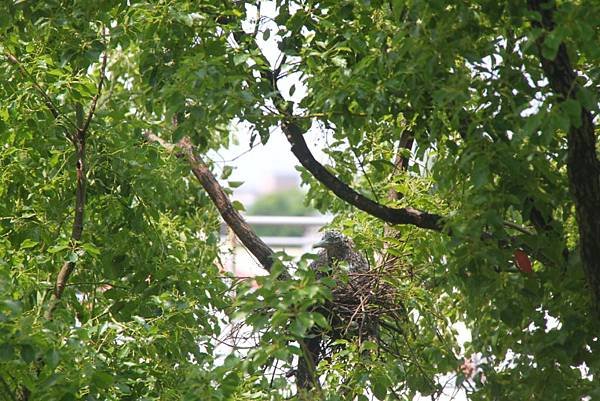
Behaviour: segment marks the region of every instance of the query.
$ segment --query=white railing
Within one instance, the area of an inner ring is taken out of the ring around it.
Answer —
[[[264,236],[260,238],[269,246],[282,247],[292,247],[306,249],[320,237],[318,230],[323,226],[331,222],[332,216],[273,216],[249,215],[244,217],[247,223],[253,226],[296,226],[305,227],[303,236]],[[222,235],[221,239],[226,242],[231,242],[230,235]],[[222,222],[222,233],[229,232],[228,227]]]
[[[250,224],[255,225],[284,225],[303,226],[307,227],[315,226],[319,227],[329,223],[331,220],[331,216],[245,216],[245,220]]]
[[[243,218],[252,226],[298,226],[306,228],[302,236],[264,236],[260,238],[269,246],[277,250],[283,250],[292,256],[298,256],[311,250],[312,244],[318,241],[321,236],[318,229],[332,221],[332,216],[268,216],[248,215]],[[243,276],[251,272],[255,274],[261,274],[260,265],[244,247],[223,222],[221,232],[226,234],[221,235],[222,251],[225,261],[225,269],[230,272]]]

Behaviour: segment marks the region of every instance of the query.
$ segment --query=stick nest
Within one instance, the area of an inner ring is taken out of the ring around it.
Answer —
[[[396,288],[388,282],[384,281],[383,277],[391,277],[390,272],[373,270],[368,272],[354,273],[348,273],[346,277],[333,277],[336,283],[332,290],[332,300],[324,305],[318,310],[329,318],[332,330],[326,334],[333,339],[368,338],[372,338],[377,335],[380,321],[384,319],[396,319],[405,314],[403,304]]]

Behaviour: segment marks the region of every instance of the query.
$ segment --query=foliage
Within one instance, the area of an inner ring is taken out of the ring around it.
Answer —
[[[413,399],[416,395],[442,397],[448,382],[474,400],[501,399],[563,400],[600,397],[597,378],[600,373],[599,319],[591,312],[590,282],[580,257],[579,222],[569,174],[569,132],[579,127],[584,110],[597,114],[600,65],[597,24],[600,8],[598,1],[552,2],[555,30],[543,33],[540,14],[523,3],[482,0],[466,2],[381,0],[357,1],[240,2],[236,1],[48,1],[5,1],[0,22],[0,398],[9,400],[142,399],[369,399]],[[335,214],[334,226],[353,238],[375,266],[387,266],[380,279],[396,290],[405,318],[383,323],[377,341],[340,337],[316,369],[322,384],[310,394],[298,393],[288,377],[302,354],[301,343],[315,329],[327,331],[330,322],[317,309],[331,301],[332,280],[318,281],[306,267],[310,254],[295,264],[293,280],[279,280],[283,268],[293,263],[281,254],[270,276],[258,279],[258,290],[223,277],[218,268],[218,213],[175,152],[163,152],[141,135],[150,130],[173,142],[188,135],[202,153],[228,144],[231,127],[243,121],[268,146],[269,135],[282,135],[275,127],[290,119],[302,130],[319,130],[328,141],[326,169],[365,196],[388,206],[417,208],[445,216],[443,233],[402,225],[392,226],[343,202],[304,168],[299,168],[312,205]],[[75,134],[88,114],[92,117],[86,133],[86,191],[83,239],[71,240],[79,154],[67,136]],[[564,46],[579,77],[577,93],[566,100],[552,90],[540,59],[555,60]],[[55,310],[48,314],[57,273],[65,261],[76,267]],[[512,259],[517,246],[526,250],[533,262],[533,274],[522,273]],[[240,324],[245,336],[231,347],[222,346]],[[473,373],[460,368],[473,354],[480,360]],[[465,326],[470,340],[459,344],[457,328]],[[412,150],[398,146],[407,136],[415,140]],[[398,156],[411,158],[409,168],[398,168]],[[103,75],[106,83],[100,94],[97,87]],[[403,195],[389,198],[389,190]]]

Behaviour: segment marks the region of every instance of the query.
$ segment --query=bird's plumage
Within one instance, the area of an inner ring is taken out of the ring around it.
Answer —
[[[318,258],[309,265],[309,268],[316,271],[322,271],[328,268],[334,272],[344,261],[348,266],[348,272],[355,273],[367,272],[370,269],[368,263],[364,256],[355,250],[354,244],[351,239],[336,231],[327,231],[321,240],[312,247],[323,248],[318,254]]]

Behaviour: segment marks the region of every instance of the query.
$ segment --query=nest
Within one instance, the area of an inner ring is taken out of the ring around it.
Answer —
[[[332,291],[332,300],[319,308],[319,312],[328,317],[331,327],[331,332],[324,333],[333,340],[340,339],[357,339],[361,342],[366,339],[374,340],[377,336],[382,320],[397,320],[402,316],[407,316],[404,307],[396,288],[383,279],[390,276],[390,272],[378,270],[373,270],[368,272],[347,273],[347,277],[340,278],[332,277],[337,282]]]

